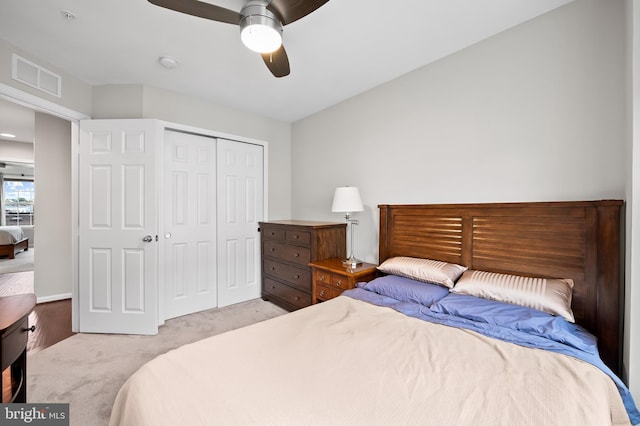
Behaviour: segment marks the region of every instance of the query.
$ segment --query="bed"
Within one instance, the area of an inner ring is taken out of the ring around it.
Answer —
[[[110,425],[217,424],[337,424],[445,424],[450,425],[511,424],[639,424],[640,415],[628,390],[618,377],[621,367],[622,282],[621,271],[621,200],[582,202],[420,205],[380,205],[379,258],[382,276],[329,301],[172,350],[144,365],[127,380],[117,395],[112,411]],[[557,306],[543,302],[540,308],[497,300],[495,294],[478,296],[464,293],[464,289],[484,288],[473,281],[496,276],[516,277],[516,283],[544,283],[543,288],[570,288],[568,304],[552,314],[539,309]]]
[[[15,259],[15,254],[22,250],[26,251],[28,248],[29,241],[24,234],[23,229],[19,226],[0,226],[0,256],[7,256],[11,259]]]

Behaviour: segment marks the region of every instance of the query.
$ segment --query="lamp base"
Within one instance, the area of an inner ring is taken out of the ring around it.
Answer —
[[[343,266],[348,267],[353,269],[357,267],[362,265],[363,262],[361,260],[354,258],[356,257],[350,256],[352,257],[343,260],[342,262]]]

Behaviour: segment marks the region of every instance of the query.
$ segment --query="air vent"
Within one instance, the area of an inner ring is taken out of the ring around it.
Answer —
[[[15,80],[57,97],[61,97],[61,77],[58,75],[35,64],[13,53],[12,58],[12,78]]]

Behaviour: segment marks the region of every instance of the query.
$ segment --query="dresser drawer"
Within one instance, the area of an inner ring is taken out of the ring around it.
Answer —
[[[351,288],[348,277],[341,275],[318,269],[314,269],[313,277],[316,285],[324,285],[330,288],[336,289],[340,292],[347,289]]]
[[[278,262],[277,261],[265,258],[263,265],[263,272],[274,277],[286,282],[299,289],[307,292],[311,291],[311,271],[307,268],[304,269]]]
[[[263,229],[261,233],[265,239],[278,240],[283,241],[285,238],[285,232],[284,230],[280,228],[275,228],[267,227]]]
[[[289,242],[308,246],[311,240],[311,236],[310,232],[301,231],[295,230],[287,230],[285,233],[285,241]]]
[[[28,317],[25,317],[22,321],[18,322],[10,331],[9,329],[2,338],[2,349],[1,358],[4,364],[3,369],[14,362],[24,350],[26,346],[28,338]]]
[[[274,280],[265,277],[263,284],[264,292],[272,295],[284,300],[293,305],[299,308],[305,307],[311,304],[311,298],[310,294],[305,293]]]
[[[316,283],[316,289],[315,296],[317,301],[325,301],[333,298],[340,294],[336,290],[328,285]]]
[[[306,267],[310,261],[310,249],[306,247],[301,247],[278,242],[275,241],[265,240],[263,244],[263,255],[266,256],[289,262],[297,263]]]
[[[350,285],[349,280],[347,277],[331,273],[331,286],[341,292],[342,291],[353,287]]]
[[[316,285],[324,284],[328,286],[332,285],[331,284],[331,274],[332,273],[321,270],[315,269],[313,273],[313,280],[315,281]]]

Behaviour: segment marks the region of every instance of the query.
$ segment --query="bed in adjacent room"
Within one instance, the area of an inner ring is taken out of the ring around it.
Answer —
[[[0,226],[0,256],[7,256],[11,259],[15,259],[15,254],[23,250],[28,250],[29,239],[25,235],[22,228],[19,226]]]
[[[216,424],[365,424],[369,425],[408,424],[564,424],[638,424],[640,416],[625,385],[618,377],[621,367],[621,327],[622,323],[620,229],[622,202],[618,201],[588,202],[380,206],[380,267],[384,275],[328,301],[277,318],[190,344],[164,354],[140,368],[123,386],[114,402],[111,425]]]

